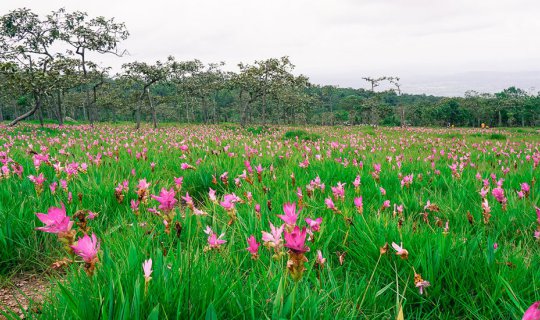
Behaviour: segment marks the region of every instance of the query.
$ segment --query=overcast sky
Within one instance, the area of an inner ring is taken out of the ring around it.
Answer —
[[[28,7],[37,13],[44,14],[61,7],[71,10],[83,10],[94,16],[114,17],[119,21],[125,22],[132,36],[120,45],[131,53],[126,58],[100,57],[101,63],[118,68],[123,63],[133,60],[154,61],[173,54],[179,60],[197,58],[205,62],[225,61],[231,69],[238,63],[288,55],[296,66],[296,72],[306,74],[313,83],[338,85],[342,87],[368,87],[361,78],[365,76],[400,76],[404,92],[450,95],[462,95],[466,88],[492,92],[515,84],[528,90],[532,87],[540,89],[540,0],[276,0],[155,0],[151,1],[121,0],[0,0],[0,14],[19,7]]]

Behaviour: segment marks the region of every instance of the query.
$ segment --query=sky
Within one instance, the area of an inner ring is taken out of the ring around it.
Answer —
[[[205,62],[224,61],[232,71],[238,63],[288,55],[296,66],[295,73],[307,75],[313,83],[337,85],[341,87],[368,88],[362,77],[399,76],[403,92],[456,96],[462,95],[468,89],[484,92],[494,92],[513,85],[532,92],[540,91],[540,18],[540,0],[277,0],[154,0],[150,1],[128,0],[0,0],[0,15],[16,8],[26,7],[41,15],[62,7],[68,10],[80,10],[88,12],[90,16],[114,17],[118,21],[125,22],[131,37],[119,45],[130,53],[127,57],[97,56],[96,61],[119,70],[122,63],[136,60],[150,62],[172,55],[179,60],[199,59]]]

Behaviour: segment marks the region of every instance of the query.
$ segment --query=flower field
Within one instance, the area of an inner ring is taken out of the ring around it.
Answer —
[[[60,319],[307,319],[315,318],[422,319],[517,319],[537,312],[536,308],[528,309],[540,296],[540,133],[532,129],[460,129],[333,127],[298,127],[242,128],[234,125],[164,126],[156,130],[145,127],[137,131],[128,125],[48,126],[43,129],[27,124],[14,128],[0,127],[0,277],[4,285],[18,274],[36,274],[50,283],[42,300],[33,301],[23,312],[27,318]],[[0,305],[0,316],[17,317],[14,310]]]

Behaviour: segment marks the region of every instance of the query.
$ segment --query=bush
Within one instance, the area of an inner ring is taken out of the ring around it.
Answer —
[[[294,139],[298,138],[299,140],[314,141],[319,140],[320,136],[316,134],[305,132],[307,131],[301,130],[290,130],[292,131],[287,131],[284,135],[284,139]]]
[[[496,140],[505,140],[507,139],[506,135],[497,133],[494,133],[489,136],[489,139]]]

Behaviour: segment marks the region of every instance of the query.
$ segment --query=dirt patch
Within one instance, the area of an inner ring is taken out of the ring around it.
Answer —
[[[23,319],[25,313],[39,313],[41,306],[41,304],[50,287],[50,283],[44,276],[36,275],[18,275],[6,280],[4,283],[0,284],[0,312],[0,319]],[[4,312],[8,314],[8,318],[1,314]]]

